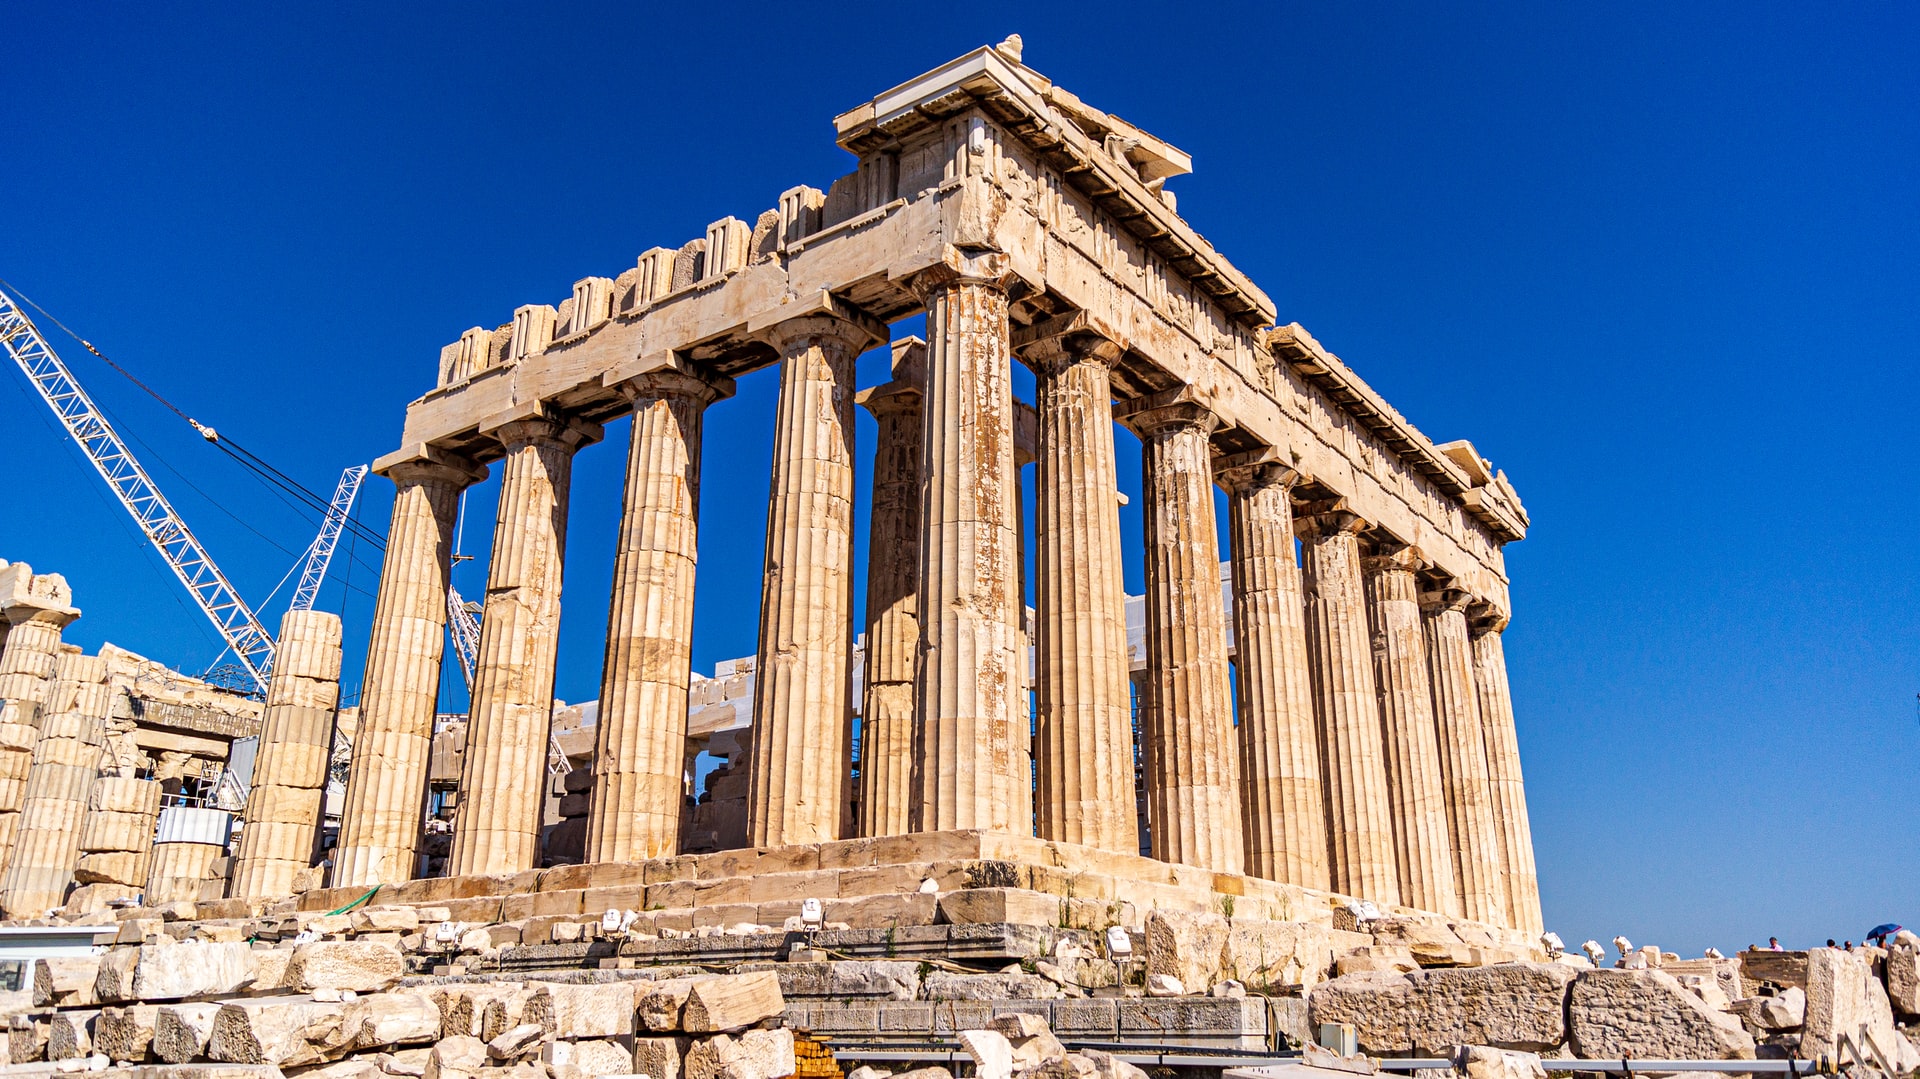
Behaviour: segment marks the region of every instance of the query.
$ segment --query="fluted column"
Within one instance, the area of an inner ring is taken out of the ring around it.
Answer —
[[[1455,884],[1464,917],[1494,924],[1505,924],[1507,915],[1483,726],[1480,719],[1466,613],[1469,597],[1455,589],[1423,596],[1422,607],[1447,815],[1453,853]]]
[[[1335,891],[1385,904],[1401,902],[1394,846],[1394,830],[1357,533],[1367,527],[1364,521],[1350,514],[1331,509],[1299,520],[1306,603],[1308,653],[1322,745],[1322,778],[1326,795],[1331,886]]]
[[[1299,473],[1276,463],[1259,463],[1228,472],[1234,632],[1237,672],[1242,814],[1247,873],[1312,889],[1328,889],[1327,832],[1320,749],[1306,647],[1305,607],[1296,555],[1290,490]]]
[[[1454,875],[1429,676],[1415,574],[1424,564],[1416,550],[1390,543],[1379,554],[1364,559],[1380,714],[1393,819],[1401,904],[1454,916],[1461,914]]]
[[[900,835],[911,830],[913,794],[912,777],[916,697],[915,670],[920,631],[917,608],[921,551],[921,472],[925,343],[913,339],[895,343],[892,382],[861,392],[858,402],[876,418],[878,428],[872,478],[861,760],[860,836]]]
[[[914,282],[927,306],[928,359],[923,444],[923,544],[918,607],[921,625],[914,830],[976,829],[1024,832],[1032,818],[1031,775],[1018,773],[1030,726],[1025,692],[1026,640],[1020,621],[1025,601],[1018,591],[1018,513],[1014,450],[1009,327],[1003,256],[992,255],[926,272]]]
[[[1130,413],[1124,420],[1143,439],[1146,563],[1145,626],[1149,695],[1143,723],[1153,857],[1226,872],[1240,872],[1244,863],[1225,613],[1221,603],[1220,566],[1210,448],[1215,416],[1201,405],[1180,403]]]
[[[445,636],[452,538],[461,491],[485,474],[474,465],[441,455],[394,464],[384,472],[397,485],[390,530],[372,622],[332,881],[335,886],[367,887],[411,879],[416,869]]]
[[[10,626],[4,651],[0,651],[0,865],[4,865],[17,831],[41,721],[41,709],[51,689],[63,629],[81,614],[71,604],[71,591],[63,577],[57,574],[35,575],[26,563],[13,563],[0,568],[0,610],[4,610]]]
[[[1099,336],[1081,335],[1044,339],[1025,349],[1021,358],[1034,370],[1038,433],[1036,464],[1036,581],[1037,820],[1039,836],[1131,854],[1138,850],[1128,676],[1128,649],[1110,375],[1123,349]]]
[[[598,427],[549,417],[508,421],[493,432],[505,449],[485,602],[448,875],[516,872],[532,868],[537,862],[542,809],[546,800],[553,683],[555,679],[571,464],[577,448],[600,437]]]
[[[233,896],[266,897],[292,894],[295,876],[312,865],[323,816],[342,661],[342,626],[338,615],[308,610],[289,610],[282,618],[265,706],[258,751],[229,883]]]
[[[1,885],[0,905],[8,918],[38,918],[63,902],[79,858],[79,846],[88,795],[99,772],[107,717],[111,714],[112,692],[104,659],[69,652],[57,657],[55,679],[42,706],[41,727],[21,808],[19,826]]]
[[[619,387],[632,403],[633,417],[610,606],[585,857],[588,862],[634,861],[677,854],[683,806],[692,627],[698,550],[697,527],[703,416],[707,405],[731,391],[731,384],[669,369],[638,376]]]
[[[1485,736],[1495,825],[1499,841],[1509,925],[1538,934],[1544,926],[1514,717],[1500,628],[1484,628],[1473,639],[1474,682]]]
[[[771,478],[749,780],[748,843],[757,846],[815,843],[841,838],[851,722],[850,650],[851,645],[854,406],[854,366],[859,353],[882,338],[868,324],[815,314],[778,324],[766,336],[782,356]]]

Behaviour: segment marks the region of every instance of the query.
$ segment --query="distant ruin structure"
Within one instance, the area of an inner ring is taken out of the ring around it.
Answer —
[[[671,857],[682,850],[703,414],[751,372],[774,367],[779,383],[748,780],[747,843],[765,849],[907,833],[978,831],[1133,855],[1141,845],[1133,794],[1136,751],[1145,759],[1148,845],[1157,860],[1538,932],[1539,900],[1501,633],[1511,615],[1502,546],[1525,536],[1528,518],[1512,485],[1466,442],[1433,443],[1301,327],[1178,216],[1167,181],[1191,171],[1187,154],[1057,87],[1005,46],[973,51],[834,118],[838,142],[859,164],[826,190],[795,186],[752,220],[725,216],[679,248],[654,247],[614,276],[585,276],[559,305],[528,304],[495,329],[472,328],[441,352],[436,387],[408,406],[400,447],[375,465],[398,488],[371,635],[333,885],[360,889],[416,875],[442,659],[452,531],[460,492],[498,468],[500,493],[448,873],[509,875],[538,865],[573,455],[616,417],[633,417],[584,841],[592,863]],[[1140,438],[1144,460],[1145,652],[1137,739],[1132,725],[1114,423]],[[1035,521],[1021,521],[1012,363],[1032,369]],[[855,490],[854,407],[880,419],[872,492]],[[893,378],[881,388],[854,384],[856,356],[893,344]],[[51,623],[25,619],[6,655],[44,656]],[[853,609],[855,543],[869,542],[867,610]],[[1038,544],[1031,640],[1021,570],[1025,542]],[[924,348],[893,342],[892,323],[925,314]],[[865,701],[854,702],[849,654],[866,634]],[[1228,492],[1230,545],[1220,551],[1214,489]],[[872,498],[872,535],[854,536],[853,504]],[[865,747],[855,789],[850,748],[856,710]],[[1230,610],[1218,603],[1221,562],[1231,564]]]

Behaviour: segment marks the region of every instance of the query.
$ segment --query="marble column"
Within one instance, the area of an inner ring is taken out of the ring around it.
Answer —
[[[1034,370],[1038,434],[1036,463],[1037,763],[1038,836],[1132,854],[1138,850],[1128,675],[1129,662],[1110,377],[1122,347],[1101,337],[1085,334],[1044,339],[1024,349],[1022,359]]]
[[[685,791],[687,722],[696,567],[698,559],[697,528],[703,414],[708,404],[731,392],[731,383],[668,369],[638,376],[619,387],[634,407],[622,518],[619,528],[606,645],[585,857],[588,862],[634,861],[677,854]]]
[[[1153,857],[1224,872],[1241,872],[1244,854],[1225,613],[1221,601],[1220,562],[1209,442],[1216,417],[1200,404],[1179,403],[1132,412],[1124,420],[1143,442],[1146,559],[1145,634],[1150,690],[1144,728]]]
[[[461,491],[485,475],[477,466],[444,454],[390,465],[384,472],[397,487],[371,630],[332,879],[333,886],[367,887],[401,882],[413,878],[423,821],[430,753],[445,639],[451,547]]]
[[[1422,622],[1416,572],[1425,566],[1417,551],[1389,542],[1375,555],[1364,559],[1381,725],[1394,830],[1401,904],[1456,917],[1461,914],[1454,874]]]
[[[100,769],[106,722],[112,710],[113,691],[104,659],[66,652],[57,658],[54,680],[42,705],[41,726],[21,807],[19,826],[0,887],[0,906],[8,918],[39,918],[63,902],[80,855],[79,844],[88,795]]]
[[[874,416],[878,428],[872,478],[860,780],[860,836],[900,835],[911,830],[912,776],[916,697],[915,670],[920,631],[917,608],[921,551],[921,472],[925,343],[917,340],[895,343],[892,382],[861,392],[858,402]]]
[[[310,610],[289,610],[282,618],[264,710],[258,751],[230,881],[230,894],[239,897],[273,897],[293,894],[295,876],[313,864],[323,816],[342,661],[342,625],[338,615]]]
[[[1507,914],[1483,728],[1480,721],[1466,611],[1470,597],[1456,589],[1423,595],[1422,602],[1434,711],[1457,893],[1464,917],[1492,924],[1506,924]]]
[[[1032,780],[1016,767],[1031,730],[1025,676],[1026,642],[1020,617],[1018,516],[1005,256],[989,255],[926,272],[914,282],[927,307],[928,352],[922,466],[924,485],[919,611],[921,626],[913,828],[920,831],[967,829],[1025,832],[1032,817]]]
[[[1474,681],[1485,738],[1494,818],[1499,844],[1509,926],[1537,934],[1544,928],[1516,729],[1500,628],[1491,626],[1483,628],[1472,640]]]
[[[1233,617],[1237,672],[1242,812],[1247,874],[1323,891],[1329,887],[1326,817],[1320,748],[1306,646],[1305,607],[1297,558],[1290,491],[1299,473],[1277,463],[1259,463],[1231,470],[1223,476],[1229,490]]]
[[[841,838],[850,745],[854,467],[854,364],[862,350],[882,340],[868,324],[815,314],[780,323],[765,335],[782,356],[772,466],[749,778],[748,842],[755,847],[815,843]]]
[[[491,432],[505,451],[456,817],[447,875],[519,872],[536,866],[542,813],[548,794],[549,741],[560,617],[565,538],[572,458],[579,447],[600,437],[598,426],[545,417],[511,420]]]
[[[1301,539],[1309,661],[1322,745],[1322,776],[1327,806],[1330,880],[1334,891],[1383,904],[1401,903],[1388,782],[1357,533],[1368,525],[1355,515],[1334,509],[1306,516],[1297,522]]]
[[[0,607],[11,625],[4,651],[0,651],[0,866],[4,864],[16,836],[41,721],[41,711],[51,689],[63,629],[81,614],[71,604],[71,591],[63,577],[57,574],[35,575],[26,563],[13,563],[0,568]]]

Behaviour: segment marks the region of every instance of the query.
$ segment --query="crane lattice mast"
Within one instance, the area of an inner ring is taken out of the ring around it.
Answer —
[[[332,557],[361,485],[369,470],[367,465],[353,465],[342,472],[319,533],[308,550],[300,581],[290,605],[291,610],[310,611],[327,574]]]
[[[228,645],[263,693],[274,657],[276,643],[81,385],[10,295],[0,289],[0,341],[118,499]]]

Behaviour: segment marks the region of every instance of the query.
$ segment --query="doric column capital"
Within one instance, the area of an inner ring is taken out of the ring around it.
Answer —
[[[1424,591],[1420,594],[1420,603],[1423,614],[1433,617],[1446,613],[1459,613],[1465,616],[1474,603],[1473,597],[1464,590],[1452,587],[1445,587],[1436,590]]]
[[[646,399],[680,400],[702,407],[732,395],[735,389],[733,379],[673,367],[637,374],[611,387],[631,404]]]
[[[17,627],[33,624],[50,626],[56,630],[62,630],[78,618],[81,612],[76,608],[68,606],[48,606],[37,603],[18,603],[4,608],[5,620],[10,626]]]
[[[1289,490],[1311,478],[1287,461],[1282,451],[1269,447],[1235,454],[1215,457],[1212,463],[1215,480],[1230,491],[1247,492],[1279,487]]]
[[[1119,404],[1114,408],[1115,418],[1141,437],[1164,431],[1183,428],[1195,429],[1203,436],[1210,435],[1218,423],[1218,416],[1207,404],[1186,398],[1182,394],[1157,394],[1150,397],[1137,399]]]
[[[1012,336],[1011,344],[1016,355],[1037,373],[1053,373],[1077,363],[1098,363],[1111,368],[1125,353],[1127,348],[1118,332],[1087,312],[1075,311],[1018,330]]]
[[[547,443],[559,445],[569,450],[575,450],[599,440],[604,434],[602,425],[574,417],[569,417],[542,403],[531,408],[517,409],[491,417],[480,425],[480,433],[497,441],[510,450],[516,447]]]
[[[1417,547],[1395,542],[1382,542],[1373,552],[1362,559],[1363,567],[1371,574],[1407,573],[1412,574],[1428,567],[1429,563]]]
[[[929,302],[935,293],[956,287],[973,286],[1005,292],[1018,280],[1006,255],[1000,252],[971,252],[949,247],[940,262],[914,275],[908,285],[924,303]]]
[[[1475,598],[1469,605],[1468,616],[1472,632],[1476,637],[1488,633],[1502,633],[1509,623],[1511,614]]]
[[[424,444],[391,454],[376,461],[373,470],[387,477],[397,485],[405,486],[440,482],[460,490],[483,480],[488,476],[488,467],[463,456]]]
[[[922,405],[926,374],[927,343],[919,337],[908,337],[892,341],[891,381],[857,392],[855,402],[877,417],[920,409]]]
[[[1343,498],[1314,503],[1301,506],[1295,516],[1296,530],[1303,540],[1327,537],[1340,533],[1361,533],[1372,527],[1371,523],[1345,507]]]
[[[6,622],[16,627],[31,623],[50,626],[60,630],[80,616],[80,611],[72,605],[72,592],[64,577],[58,574],[34,574],[28,564],[20,562],[0,565],[0,611],[4,611]]]
[[[834,313],[822,312],[801,315],[772,324],[760,332],[761,338],[783,355],[812,344],[834,345],[856,355],[888,340],[885,324],[843,309]]]

